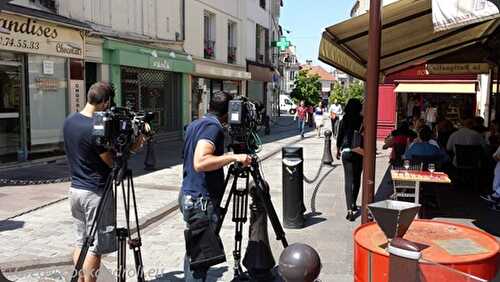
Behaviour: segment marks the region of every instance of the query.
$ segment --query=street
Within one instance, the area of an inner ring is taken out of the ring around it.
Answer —
[[[20,216],[1,222],[2,242],[10,242],[0,246],[0,264],[7,277],[22,277],[21,281],[39,281],[29,277],[49,272],[54,279],[71,271],[70,260],[73,238],[68,200],[61,200],[55,203]],[[180,180],[178,172],[182,165],[177,165],[161,170],[135,177],[140,221],[146,227],[142,230],[143,246],[142,251],[147,279],[153,281],[181,281],[183,258],[185,252],[183,236],[184,224],[176,205]],[[322,281],[352,281],[352,250],[351,233],[360,221],[351,223],[344,219],[343,172],[341,167],[337,167],[327,177],[319,189],[316,204],[318,215],[308,217],[305,228],[296,230],[285,229],[289,243],[302,242],[313,246],[320,254],[323,264]],[[324,138],[313,137],[314,133],[309,133],[303,141],[296,136],[296,124],[289,118],[282,118],[273,128],[272,135],[264,137],[265,143],[261,158],[265,159],[261,164],[261,169],[266,180],[270,183],[272,200],[280,219],[282,218],[281,167],[281,147],[286,145],[303,146],[305,159],[304,174],[308,177],[314,177],[319,167],[323,149]],[[234,231],[229,212],[222,229],[222,236],[227,256],[227,263],[214,268],[210,272],[211,281],[229,281],[232,277],[232,254]],[[282,250],[281,244],[274,240],[274,232],[269,225],[270,240],[276,263]],[[113,254],[104,258],[105,273],[113,273],[116,268],[116,258]],[[309,213],[311,196],[316,183],[305,185],[304,201]],[[134,265],[130,252],[128,269],[133,271]],[[386,158],[379,158],[381,169],[386,163]],[[323,240],[325,232],[329,232],[331,240]],[[248,222],[244,228],[244,241],[248,231]],[[328,169],[323,169],[322,176],[326,173]],[[17,187],[19,192],[25,187]],[[122,216],[118,222],[123,224]]]

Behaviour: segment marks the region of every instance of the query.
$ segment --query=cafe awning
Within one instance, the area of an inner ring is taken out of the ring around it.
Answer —
[[[485,42],[488,38],[498,27],[500,20],[496,19],[473,24],[441,32],[434,32],[432,20],[431,0],[401,0],[383,7],[382,12],[382,28],[380,68],[381,76],[452,53],[456,51],[479,42]],[[368,39],[369,13],[358,16],[329,27],[323,33],[319,53],[320,60],[353,76],[365,80],[369,45]]]
[[[402,93],[431,93],[436,94],[440,93],[459,94],[476,94],[476,83],[473,82],[469,83],[399,83],[393,92]]]

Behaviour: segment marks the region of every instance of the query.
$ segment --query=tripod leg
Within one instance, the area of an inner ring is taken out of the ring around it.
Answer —
[[[233,203],[233,216],[232,221],[235,222],[235,243],[233,252],[234,262],[234,277],[236,278],[243,274],[240,263],[241,259],[241,254],[243,234],[243,226],[247,220],[248,198],[248,175],[246,178],[246,186],[244,190],[236,190],[235,188],[235,193]]]
[[[115,231],[117,232],[118,242],[117,266],[117,281],[120,282],[125,282],[126,280],[126,244],[127,238],[129,234],[128,230],[124,228],[119,228]]]
[[[90,231],[88,235],[85,239],[82,247],[76,264],[72,273],[71,282],[77,282],[81,273],[86,256],[91,245],[93,244],[97,230],[97,226],[101,219],[103,212],[102,210],[109,198],[112,193],[114,175],[110,173],[106,182],[103,194],[99,202],[98,206],[96,210],[96,216],[92,224]]]
[[[135,193],[135,189],[133,181],[132,173],[130,170],[128,173],[128,187],[129,191],[132,196],[133,208],[134,209],[135,221],[137,237],[132,239],[130,234],[129,241],[129,246],[133,251],[137,277],[138,282],[142,282],[145,281],[144,272],[144,268],[141,251],[142,241],[140,233],[139,220],[138,215],[136,198]],[[129,201],[130,204],[130,198]]]
[[[215,234],[219,234],[225,217],[227,213],[229,205],[236,189],[237,185],[238,177],[237,173],[233,173],[235,172],[232,165],[229,170],[229,172],[227,176],[226,175],[225,186],[226,188],[231,174],[234,174],[233,183],[232,183],[229,195],[223,208],[221,206],[220,211],[220,213],[219,220],[217,224],[215,232],[217,233]]]

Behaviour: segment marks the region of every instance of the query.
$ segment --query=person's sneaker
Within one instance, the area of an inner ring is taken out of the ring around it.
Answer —
[[[496,197],[492,194],[488,195],[484,195],[480,196],[482,199],[492,203],[500,203],[500,197]]]

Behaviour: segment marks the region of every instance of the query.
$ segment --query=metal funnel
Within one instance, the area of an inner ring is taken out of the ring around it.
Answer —
[[[378,225],[382,229],[388,240],[390,240],[396,237],[403,237],[414,219],[421,205],[409,202],[387,200],[374,203],[368,205],[368,207]]]

